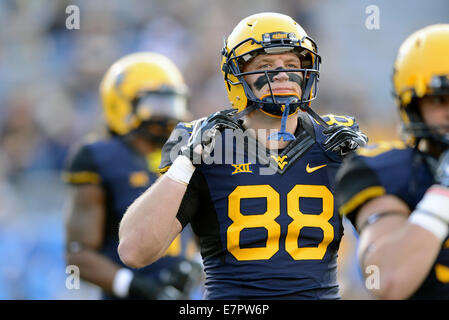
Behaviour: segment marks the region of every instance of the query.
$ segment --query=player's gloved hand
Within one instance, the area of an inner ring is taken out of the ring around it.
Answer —
[[[323,145],[326,151],[330,150],[338,153],[343,156],[361,147],[365,146],[368,140],[367,136],[363,133],[352,128],[347,126],[339,125],[334,124],[323,130],[323,133],[328,136],[324,142]]]
[[[176,264],[171,268],[162,270],[159,277],[162,283],[172,286],[178,290],[185,295],[185,299],[188,299],[190,293],[194,286],[199,284],[203,276],[202,271],[202,266],[198,263],[188,260],[182,260]]]
[[[170,285],[160,284],[153,280],[140,274],[135,274],[130,284],[127,298],[131,299],[142,300],[142,299],[149,300],[176,300],[183,299],[184,295],[177,289]]]
[[[443,186],[448,187],[449,187],[449,150],[447,150],[441,154],[439,160],[436,172],[435,173],[435,179],[437,183]]]
[[[215,139],[218,132],[225,129],[236,129],[241,128],[240,124],[231,117],[236,110],[232,109],[217,112],[205,118],[198,120],[195,124],[187,145],[181,148],[181,154],[184,155],[191,160],[194,165],[199,165],[201,162],[201,154],[208,154],[213,150],[215,143]]]
[[[193,127],[192,133],[186,145],[181,147],[179,155],[165,174],[169,178],[183,184],[189,184],[191,178],[197,166],[201,164],[202,156],[210,154],[214,147],[217,134],[219,131],[227,128],[235,130],[236,129],[241,128],[240,120],[235,120],[231,117],[236,112],[235,108],[214,113],[208,117],[197,120]]]
[[[166,285],[161,287],[157,295],[156,300],[184,300],[188,299],[188,296],[174,287],[169,285]]]

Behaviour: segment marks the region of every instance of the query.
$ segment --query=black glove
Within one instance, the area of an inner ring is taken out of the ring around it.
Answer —
[[[435,174],[435,179],[437,183],[446,187],[449,187],[449,150],[447,150],[441,154],[438,163],[437,168]]]
[[[199,165],[201,162],[201,154],[209,154],[214,149],[216,133],[227,128],[235,130],[242,127],[239,122],[230,117],[235,113],[234,109],[217,112],[205,118],[197,120],[195,124],[187,145],[181,148],[181,154],[186,156],[191,160],[194,165]]]
[[[357,149],[357,148],[365,146],[368,140],[367,136],[363,133],[355,130],[347,126],[339,125],[334,124],[323,130],[323,133],[328,136],[323,145],[326,151],[332,150],[331,151],[339,153],[343,156]]]
[[[184,295],[177,289],[172,286],[158,283],[147,276],[142,275],[134,273],[134,276],[130,284],[128,296],[127,299],[144,300],[176,300],[183,299]]]
[[[160,275],[160,279],[162,283],[169,285],[175,288],[185,295],[185,299],[188,299],[189,295],[191,291],[195,286],[199,284],[203,277],[202,266],[198,263],[188,260],[182,260],[171,268],[163,270]]]

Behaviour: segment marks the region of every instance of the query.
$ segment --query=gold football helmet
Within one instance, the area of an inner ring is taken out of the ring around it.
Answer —
[[[290,107],[289,114],[295,113],[299,107],[309,107],[312,100],[316,98],[320,64],[321,60],[315,43],[306,33],[300,25],[289,16],[277,13],[268,12],[252,15],[240,21],[226,40],[222,52],[221,67],[229,99],[233,107],[242,112],[248,107],[259,108],[270,116],[279,117],[283,114],[285,104],[289,103]],[[267,78],[268,84],[270,76],[280,72],[291,72],[302,73],[303,80],[301,85],[302,97],[296,96],[286,96],[273,94],[270,87],[271,94],[261,99],[257,98],[243,77],[248,74],[259,73]],[[243,65],[260,53],[273,54],[280,54],[285,52],[292,52],[298,55],[301,61],[301,69],[282,69],[247,72],[242,72]]]
[[[408,143],[415,145],[420,138],[429,138],[449,145],[449,138],[439,133],[437,127],[425,124],[419,111],[417,99],[427,96],[449,95],[449,24],[436,24],[421,29],[415,32],[406,39],[400,47],[394,65],[393,77],[394,93],[398,105],[403,128],[403,132]]]
[[[140,52],[127,55],[114,63],[108,70],[101,81],[100,94],[106,122],[108,129],[113,133],[121,136],[136,132],[146,133],[142,128],[148,125],[159,125],[157,132],[149,135],[158,138],[166,138],[177,121],[184,121],[188,117],[187,104],[187,89],[182,74],[174,63],[166,57],[160,54],[148,52]]]

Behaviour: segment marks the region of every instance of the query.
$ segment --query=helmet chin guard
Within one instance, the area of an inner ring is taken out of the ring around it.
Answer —
[[[291,115],[297,112],[298,108],[300,108],[300,98],[295,94],[275,94],[271,93],[263,96],[261,98],[260,108],[263,112],[275,117],[283,117],[286,113],[286,109],[288,105],[289,112],[287,110],[287,116]]]

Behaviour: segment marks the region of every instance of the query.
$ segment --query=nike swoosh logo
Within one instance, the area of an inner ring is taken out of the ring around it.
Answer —
[[[327,164],[321,165],[320,166],[310,167],[308,163],[306,167],[306,172],[309,173],[311,173],[326,166],[327,166]]]

